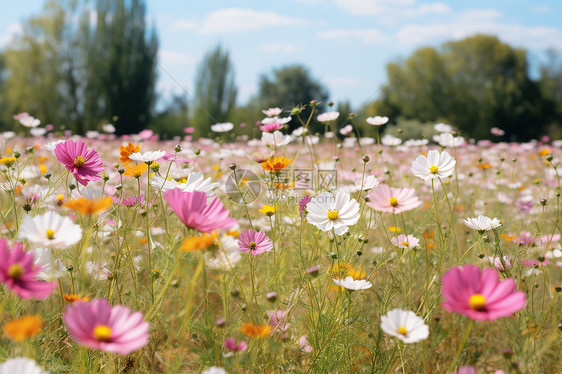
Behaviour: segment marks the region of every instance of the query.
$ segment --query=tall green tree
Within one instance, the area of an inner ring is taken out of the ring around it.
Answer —
[[[547,53],[548,57],[546,63],[541,66],[540,77],[539,82],[541,91],[544,97],[548,100],[552,110],[552,117],[550,123],[551,131],[555,137],[562,138],[562,53],[554,50],[549,50]]]
[[[237,90],[235,83],[235,74],[233,65],[230,59],[228,51],[223,50],[221,46],[218,46],[205,55],[198,68],[195,85],[196,89],[195,95],[196,101],[196,107],[194,115],[193,122],[197,130],[197,135],[202,136],[208,136],[212,124],[228,121],[236,102]]]
[[[539,136],[544,129],[547,109],[538,84],[529,77],[526,50],[514,48],[502,42],[496,36],[476,35],[462,40],[445,43],[440,49],[428,48],[419,49],[403,63],[398,62],[387,64],[389,83],[383,87],[381,100],[377,103],[378,109],[384,111],[384,115],[397,116],[424,121],[446,120],[468,135],[478,138],[488,137],[490,128],[496,126],[505,130],[507,138],[521,140]]]
[[[114,121],[118,134],[134,133],[146,127],[151,118],[155,101],[156,61],[158,46],[156,31],[147,27],[145,3],[141,0],[96,0],[96,25],[90,25],[87,37],[87,62],[86,75],[87,83],[85,109],[90,119],[89,127],[99,125],[96,121]]]
[[[260,79],[258,96],[255,100],[259,103],[261,108],[280,107],[288,111],[295,106],[308,104],[310,101],[315,100],[322,102],[316,113],[322,112],[325,107],[325,102],[328,98],[328,90],[318,81],[312,77],[308,69],[301,65],[291,65],[273,70],[272,76],[262,75]],[[291,130],[301,125],[294,117],[290,124]],[[310,112],[310,108],[308,108],[301,114],[301,118],[307,119]]]

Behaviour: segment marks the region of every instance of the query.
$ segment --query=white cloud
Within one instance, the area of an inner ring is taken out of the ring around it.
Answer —
[[[332,29],[321,31],[317,34],[318,37],[324,39],[355,39],[365,44],[371,44],[380,43],[385,41],[389,38],[385,34],[380,31],[376,29],[372,28],[373,29]]]
[[[21,33],[23,29],[21,24],[17,23],[18,24],[12,24],[8,26],[7,27],[4,33],[0,38],[0,48],[1,48],[7,45],[12,39],[16,35]]]
[[[166,67],[169,66],[180,65],[191,64],[195,62],[195,57],[185,54],[168,50],[159,50],[159,60],[162,65]]]
[[[536,13],[547,13],[551,12],[551,8],[549,6],[545,5],[539,5],[531,7],[531,10]]]
[[[374,16],[383,15],[398,8],[402,8],[412,6],[414,5],[416,0],[345,0],[334,0],[335,5],[341,8],[348,13],[358,15]]]
[[[240,31],[259,30],[267,27],[284,26],[301,26],[308,23],[304,20],[296,18],[283,16],[271,11],[260,11],[251,9],[237,8],[229,8],[215,11],[206,16],[201,26],[201,32],[207,34],[220,34]]]
[[[262,44],[258,47],[262,52],[269,53],[288,54],[292,54],[296,53],[299,49],[298,47],[293,44],[288,44],[277,42],[271,42],[273,43]]]
[[[398,30],[395,37],[398,44],[405,47],[412,47],[424,45],[435,45],[447,40],[453,39],[458,40],[479,33],[489,34],[498,36],[501,40],[514,46],[523,47],[530,49],[562,48],[562,30],[553,27],[533,26],[528,26],[498,22],[490,19],[484,19],[480,21],[471,17],[462,17],[447,22],[427,24],[409,25],[405,26]]]

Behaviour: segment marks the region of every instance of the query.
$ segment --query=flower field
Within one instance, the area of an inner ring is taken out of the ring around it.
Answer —
[[[440,134],[430,141],[384,137],[362,138],[350,126],[331,130],[338,116],[333,111],[319,116],[327,131],[313,136],[305,125],[290,133],[279,110],[268,110],[255,139],[231,136],[232,124],[214,124],[215,138],[160,140],[150,131],[117,138],[107,126],[107,133],[85,137],[38,132],[39,121],[28,115],[16,116],[29,136],[3,133],[0,150],[1,216],[0,263],[1,373],[503,373],[560,373],[561,285],[560,163],[562,142],[543,139],[526,143],[472,142],[461,138],[448,125],[435,125]],[[389,120],[381,116],[366,120],[375,129]]]

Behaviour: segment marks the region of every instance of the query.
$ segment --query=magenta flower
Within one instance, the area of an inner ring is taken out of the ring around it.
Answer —
[[[24,299],[34,298],[45,299],[50,295],[56,286],[56,282],[46,282],[37,278],[37,275],[43,271],[43,267],[39,266],[34,266],[34,257],[32,253],[25,252],[21,243],[15,243],[11,251],[6,239],[0,239],[0,282],[3,283],[20,297]]]
[[[202,232],[210,232],[222,228],[231,228],[237,223],[236,219],[229,217],[230,211],[226,209],[222,203],[218,198],[214,198],[208,205],[206,193],[197,191],[186,192],[176,188],[165,193],[164,198],[180,219],[186,226]]]
[[[76,179],[81,184],[85,186],[90,182],[100,181],[102,178],[97,174],[106,169],[102,165],[103,161],[94,149],[88,149],[85,143],[81,141],[74,142],[72,139],[64,142],[57,144],[54,151],[57,158]]]
[[[149,322],[143,320],[142,312],[131,313],[130,309],[121,305],[111,307],[107,299],[95,299],[87,303],[83,302],[77,302],[67,306],[63,318],[65,324],[71,335],[79,344],[107,352],[126,355],[142,347],[147,344],[149,335]]]
[[[278,310],[268,311],[269,317],[270,315],[269,325],[276,330],[281,332],[285,332],[289,327],[290,326],[287,322],[286,320],[286,316],[287,312],[286,311]]]
[[[245,341],[241,341],[237,344],[234,338],[226,338],[224,342],[224,345],[227,350],[235,352],[242,351],[243,351],[247,348],[247,344]]]
[[[516,283],[511,277],[499,282],[498,271],[494,269],[486,269],[481,271],[479,267],[474,265],[465,265],[461,267],[452,267],[442,278],[443,287],[442,292],[444,298],[443,307],[450,312],[456,312],[465,315],[474,320],[494,320],[498,318],[508,316],[524,308],[526,299],[524,292],[516,291]]]
[[[270,252],[272,249],[272,244],[269,238],[262,232],[257,232],[251,229],[240,234],[240,239],[238,242],[239,250],[245,253],[250,253],[253,255],[257,255],[266,252]]]
[[[276,131],[281,129],[284,125],[280,123],[268,123],[259,127],[260,130],[263,131],[267,132],[272,133]]]
[[[421,202],[416,195],[415,189],[411,188],[392,188],[385,184],[381,184],[371,189],[367,195],[369,201],[365,204],[376,211],[398,214],[406,211],[414,209],[421,205]]]
[[[303,218],[306,213],[306,207],[307,205],[311,200],[312,199],[310,195],[306,195],[301,198],[300,198],[298,203],[299,205],[299,212]]]

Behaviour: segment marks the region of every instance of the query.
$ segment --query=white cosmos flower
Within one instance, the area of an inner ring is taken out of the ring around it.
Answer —
[[[353,130],[353,128],[351,124],[348,124],[339,130],[340,134],[344,135],[345,136],[349,135]]]
[[[43,370],[38,366],[34,360],[27,358],[21,357],[9,359],[4,362],[0,365],[0,374],[49,374],[48,371]]]
[[[233,123],[229,122],[224,122],[226,123],[218,123],[210,126],[211,131],[218,133],[221,133],[231,131],[234,127]]]
[[[86,137],[91,139],[95,139],[95,138],[99,137],[100,134],[99,131],[93,130],[91,130],[86,132]]]
[[[366,120],[367,123],[374,126],[380,126],[386,124],[389,120],[389,118],[384,116],[377,116],[373,117],[368,117]]]
[[[272,117],[264,118],[261,122],[263,125],[268,124],[274,123],[279,124],[285,124],[291,121],[291,116],[280,118],[276,116]]]
[[[405,249],[411,249],[419,246],[419,239],[417,238],[412,235],[405,235],[401,234],[401,235],[391,238],[391,243],[395,246]]]
[[[399,138],[389,134],[385,134],[381,140],[381,142],[382,144],[388,146],[397,146],[401,144],[402,142],[403,141]]]
[[[349,290],[359,290],[368,289],[372,287],[371,283],[365,280],[355,280],[350,276],[348,276],[344,279],[337,279],[333,278],[334,283],[341,287],[345,288]]]
[[[165,180],[163,177],[156,176],[151,180],[151,185],[160,189],[164,192],[177,188],[183,191],[188,192],[198,191],[206,193],[208,198],[215,195],[213,190],[221,185],[218,183],[212,183],[212,178],[207,178],[205,179],[203,174],[198,172],[194,172],[190,174],[185,182],[179,183],[172,179]]]
[[[375,143],[375,139],[370,137],[363,137],[359,140],[359,144],[362,145],[370,145]]]
[[[553,259],[562,257],[562,252],[560,249],[556,248],[551,251],[546,252],[544,256],[545,258],[549,259]]]
[[[317,116],[317,120],[320,122],[325,123],[331,122],[335,120],[339,117],[340,113],[338,112],[332,111],[334,112],[329,112],[323,113]]]
[[[19,232],[19,237],[37,245],[41,247],[62,249],[67,248],[77,243],[82,237],[82,230],[80,226],[76,224],[68,217],[63,217],[54,212],[50,211],[47,213],[33,217],[26,215],[23,220]]]
[[[264,132],[262,134],[262,142],[271,146],[282,146],[287,144],[291,141],[291,137],[288,135],[284,135],[279,131],[272,132],[274,133]]]
[[[226,370],[222,368],[213,366],[203,371],[202,374],[228,374]]]
[[[38,137],[43,135],[48,131],[44,128],[31,128],[30,130],[30,134],[35,137]]]
[[[453,157],[449,155],[446,151],[440,153],[436,150],[430,150],[427,157],[420,154],[412,164],[411,170],[414,175],[424,180],[428,180],[436,178],[442,178],[447,177],[453,174],[456,162]]]
[[[102,126],[102,130],[106,133],[114,133],[116,130],[115,126],[111,124],[106,124]]]
[[[19,122],[24,126],[29,128],[33,128],[39,126],[41,123],[41,121],[32,116],[27,116],[19,119]]]
[[[59,140],[45,144],[44,147],[48,150],[52,152],[54,152],[55,147],[59,144],[65,142],[65,140],[59,139]]]
[[[483,232],[484,231],[488,231],[500,227],[502,224],[498,218],[491,218],[480,214],[477,218],[468,218],[464,220],[465,225],[475,230]]]
[[[220,244],[218,250],[214,254],[210,255],[206,255],[205,260],[206,260],[206,264],[209,268],[216,269],[229,270],[237,264],[242,258],[240,252],[238,245],[238,241],[229,235],[223,235],[220,240]]]
[[[387,334],[395,337],[401,340],[405,343],[415,343],[426,339],[429,334],[429,327],[425,324],[423,319],[419,317],[412,311],[405,311],[397,308],[388,312],[386,316],[381,316],[381,329]]]
[[[38,273],[36,277],[42,280],[47,281],[53,281],[61,277],[64,273],[66,269],[65,268],[59,259],[53,260],[51,250],[46,248],[37,248],[32,251],[34,258],[34,264],[42,267],[42,270]]]
[[[426,139],[409,139],[403,144],[409,147],[417,147],[427,145],[429,141]]]
[[[449,133],[442,133],[442,134],[434,136],[433,139],[437,142],[443,147],[457,147],[461,146],[465,144],[465,140],[464,137],[459,136],[455,137],[451,134]]]
[[[278,116],[282,113],[282,109],[277,107],[275,108],[270,108],[266,110],[262,110],[262,114],[263,113],[268,117],[274,117]]]
[[[12,131],[6,131],[1,134],[1,136],[4,140],[8,140],[15,137],[16,135],[16,133]]]
[[[348,226],[356,224],[360,217],[359,210],[359,205],[355,199],[351,199],[348,192],[339,191],[335,198],[331,192],[326,192],[312,199],[307,205],[307,221],[323,231],[331,233],[333,229],[336,235],[340,236],[348,231]]]
[[[442,133],[449,133],[453,131],[453,129],[450,125],[442,123],[439,123],[434,125],[434,129],[439,132]]]
[[[164,151],[159,150],[157,151],[152,151],[141,153],[139,152],[133,153],[128,157],[132,160],[138,162],[153,162],[165,156],[166,152]]]

